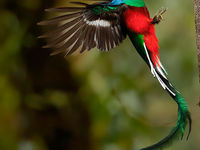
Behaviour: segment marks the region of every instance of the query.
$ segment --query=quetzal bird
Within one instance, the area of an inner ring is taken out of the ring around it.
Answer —
[[[164,148],[168,144],[172,142],[177,137],[182,139],[187,123],[189,123],[189,132],[187,137],[188,139],[191,129],[191,119],[186,102],[182,96],[168,80],[166,71],[160,61],[158,40],[156,36],[154,25],[160,22],[162,11],[160,15],[150,18],[149,12],[143,0],[99,0],[99,2],[94,2],[91,4],[80,2],[72,2],[76,7],[64,7],[47,9],[46,11],[53,12],[64,13],[63,15],[40,22],[39,25],[47,25],[56,28],[39,37],[42,38],[47,38],[48,42],[45,48],[51,48],[55,50],[52,54],[53,55],[64,52],[68,55],[76,51],[84,52],[85,51],[96,47],[102,51],[109,51],[117,46],[128,36],[132,42],[137,51],[149,67],[152,74],[158,80],[160,84],[169,94],[178,105],[178,117],[177,122],[169,134],[169,135],[157,143],[142,149],[143,150],[155,150]]]

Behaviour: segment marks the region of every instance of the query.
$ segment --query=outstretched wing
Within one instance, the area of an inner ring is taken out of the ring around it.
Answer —
[[[81,6],[73,7],[69,7],[53,8],[45,10],[51,12],[55,12],[64,13],[63,15],[40,22],[38,25],[51,26],[54,30],[49,31],[38,38],[47,38],[48,43],[43,48],[51,48],[55,50],[52,54],[53,55],[63,52],[66,52],[66,56],[78,50],[82,53],[87,50],[97,47],[98,49],[103,51],[107,51],[117,46],[125,39],[126,35],[126,29],[123,23],[122,18],[122,13],[127,7],[122,5],[118,6],[111,6],[108,1],[104,2],[92,4],[88,4],[80,2],[71,2]]]

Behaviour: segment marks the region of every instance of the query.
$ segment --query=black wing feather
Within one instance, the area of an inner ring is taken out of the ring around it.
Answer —
[[[80,11],[86,9],[83,7],[59,7],[57,8],[53,8],[45,9],[45,11],[50,12],[58,12],[62,13],[71,12]]]
[[[51,12],[62,13],[66,13],[63,15],[40,22],[38,25],[49,26],[53,28],[53,30],[46,32],[38,38],[47,38],[48,40],[47,45],[44,46],[44,48],[53,48],[55,51],[51,55],[59,54],[66,51],[66,55],[72,54],[74,52],[79,49],[81,53],[87,50],[89,50],[95,47],[103,51],[108,51],[113,48],[119,45],[126,37],[126,33],[125,26],[122,20],[122,15],[121,15],[124,10],[124,6],[118,6],[117,10],[110,9],[106,5],[110,1],[102,0],[105,2],[96,3],[91,5],[86,3],[80,2],[70,2],[81,6],[75,7],[63,7],[46,9],[45,11]]]
[[[82,17],[79,17],[62,25],[57,27],[57,28],[46,33],[38,37],[41,38],[52,38],[52,36],[60,35],[60,32],[61,34],[63,30],[65,30],[70,27],[77,23]]]
[[[65,15],[56,17],[51,19],[45,20],[47,21],[43,21],[39,23],[37,24],[39,25],[49,25],[56,24],[61,21],[66,21],[64,20],[72,19],[72,18],[80,16],[81,12],[75,12],[77,13],[69,14]]]

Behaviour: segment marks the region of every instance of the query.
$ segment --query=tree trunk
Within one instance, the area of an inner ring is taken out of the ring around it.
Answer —
[[[200,0],[194,0],[194,7],[195,15],[195,19],[196,33],[197,33],[196,38],[197,47],[198,61],[199,75],[199,82],[200,80]]]

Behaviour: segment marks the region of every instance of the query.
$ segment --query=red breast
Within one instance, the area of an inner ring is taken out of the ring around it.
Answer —
[[[144,34],[145,32],[149,32],[151,25],[152,27],[151,20],[151,19],[149,15],[148,9],[145,7],[135,7],[129,6],[127,10],[124,13],[124,20],[126,24],[128,29],[132,30],[132,31],[137,33]]]
[[[157,56],[159,59],[159,49],[158,40],[155,34],[155,31],[154,24],[151,23],[152,19],[150,17],[148,9],[145,7],[135,7],[129,6],[127,10],[123,13],[124,20],[128,29],[136,33],[144,35],[144,37],[143,38],[146,45],[146,46],[151,53],[152,60],[155,62],[157,60]]]

